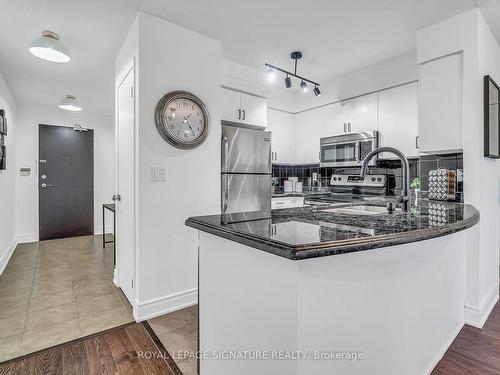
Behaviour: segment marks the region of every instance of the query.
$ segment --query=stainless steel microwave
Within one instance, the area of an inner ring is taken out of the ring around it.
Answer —
[[[320,139],[320,167],[350,167],[361,166],[362,162],[368,153],[377,148],[379,144],[379,135],[378,131],[373,131],[369,132],[364,132],[344,134],[336,136],[326,137]],[[373,157],[368,165],[375,165],[377,159]]]

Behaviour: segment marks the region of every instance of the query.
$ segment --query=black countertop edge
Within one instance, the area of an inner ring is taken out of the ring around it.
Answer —
[[[382,235],[364,238],[359,238],[318,243],[316,244],[292,246],[278,241],[268,240],[254,236],[252,234],[230,229],[226,227],[210,224],[194,218],[189,218],[185,221],[185,225],[247,246],[292,260],[300,260],[319,257],[343,254],[411,243],[431,239],[448,235],[462,231],[471,227],[478,223],[480,219],[480,213],[474,208],[474,214],[463,220],[438,227],[434,227]]]

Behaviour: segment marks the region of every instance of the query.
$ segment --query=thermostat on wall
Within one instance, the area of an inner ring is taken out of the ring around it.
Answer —
[[[31,173],[31,169],[26,167],[22,167],[21,169],[20,167],[19,175],[22,176],[29,176]]]

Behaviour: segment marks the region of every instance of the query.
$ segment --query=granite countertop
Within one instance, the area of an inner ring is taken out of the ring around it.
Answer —
[[[186,219],[186,225],[251,247],[289,259],[296,260],[349,253],[414,242],[447,235],[469,228],[479,221],[479,212],[471,205],[449,202],[438,202],[421,200],[417,206],[413,205],[408,212],[400,211],[371,215],[350,214],[335,212],[326,212],[324,207],[308,207],[274,210],[270,213],[260,212],[252,212],[194,217]],[[336,208],[362,204],[367,205],[385,206],[387,199],[370,199],[351,203],[334,205]]]

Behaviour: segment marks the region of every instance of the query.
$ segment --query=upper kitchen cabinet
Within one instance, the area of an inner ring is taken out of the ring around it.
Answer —
[[[334,127],[334,122],[329,114],[328,107],[321,107],[295,114],[295,162],[300,164],[319,163],[320,142],[320,138],[330,135],[335,131]]]
[[[458,53],[443,57],[420,64],[419,117],[419,147],[421,152],[454,152],[463,148],[462,124],[462,99],[463,95],[462,84],[462,54]]]
[[[224,121],[259,127],[267,127],[267,99],[228,89],[222,88],[222,108],[221,119]]]
[[[378,123],[378,99],[377,97],[378,93],[371,93],[373,94],[364,95],[353,99],[347,100],[341,103],[346,107],[346,113],[348,114],[347,121],[347,132],[353,132],[372,131],[377,129]]]
[[[407,157],[414,157],[418,156],[417,140],[418,132],[418,82],[411,83],[385,90],[379,92],[379,120],[380,146],[387,146],[396,148],[403,152]],[[392,158],[396,156],[391,154],[381,154],[378,158]]]
[[[268,109],[268,123],[267,130],[272,132],[271,141],[272,161],[276,163],[293,163],[295,160],[295,138],[294,115],[289,113],[272,109]]]

